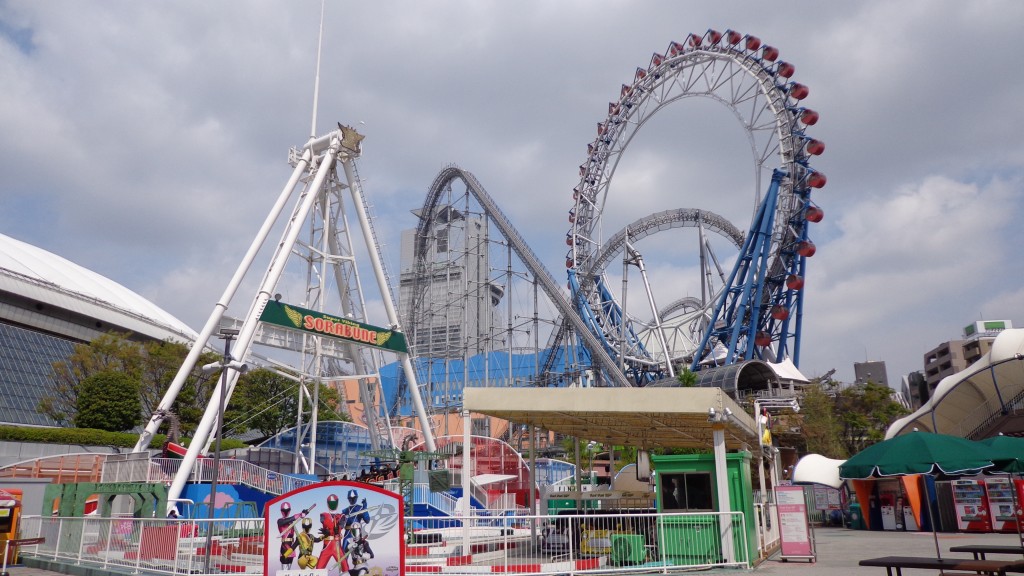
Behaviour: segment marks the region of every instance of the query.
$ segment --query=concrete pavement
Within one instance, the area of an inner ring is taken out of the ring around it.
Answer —
[[[813,563],[797,560],[782,562],[777,554],[757,567],[753,574],[769,576],[810,576],[820,574],[831,576],[862,575],[884,576],[885,568],[861,567],[857,563],[862,559],[889,556],[911,556],[936,557],[935,541],[931,532],[878,532],[853,530],[842,528],[815,528],[817,562]],[[971,558],[970,554],[948,552],[951,546],[973,544],[1012,545],[1021,543],[1017,534],[987,534],[939,533],[938,538],[942,557],[961,558]],[[1024,555],[989,555],[990,560],[1024,560]],[[913,570],[909,574],[929,574],[929,571]],[[714,573],[729,573],[725,569]]]
[[[751,572],[757,576],[812,576],[820,574],[835,576],[884,575],[884,568],[859,567],[858,563],[861,559],[886,556],[919,556],[934,557],[936,553],[935,544],[931,532],[882,532],[860,531],[841,528],[817,528],[814,533],[818,560],[814,563],[796,560],[782,562],[777,554],[761,564]],[[974,544],[1012,545],[1020,542],[1017,534],[991,534],[939,533],[939,544],[943,557],[971,558],[969,554],[954,554],[949,552],[950,546]],[[61,576],[58,572],[37,568],[21,566],[8,567],[11,576]],[[714,574],[738,574],[744,571],[721,569],[703,572]],[[1015,559],[1024,560],[1024,556],[992,555],[990,559],[1008,560]],[[928,571],[915,571],[910,574],[926,574]]]

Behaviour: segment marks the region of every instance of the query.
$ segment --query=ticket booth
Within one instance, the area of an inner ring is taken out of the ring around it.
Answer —
[[[652,466],[656,473],[657,507],[659,512],[744,512],[746,538],[734,538],[734,545],[739,546],[745,540],[748,547],[746,558],[757,557],[757,535],[754,514],[749,452],[735,452],[726,454],[726,470],[731,510],[719,510],[714,454],[664,455],[651,455]],[[722,558],[717,515],[694,515],[664,518],[659,531],[660,544],[664,549],[665,556],[677,564],[700,564]]]
[[[9,488],[0,490],[0,562],[6,562],[6,564],[13,564],[17,563],[16,548],[12,549],[11,558],[4,558],[7,548],[7,541],[17,539],[18,527],[21,511],[22,492],[20,489]]]

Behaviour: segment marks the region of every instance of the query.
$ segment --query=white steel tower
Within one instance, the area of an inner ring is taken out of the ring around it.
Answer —
[[[218,329],[231,322],[225,313],[274,225],[280,220],[290,200],[295,204],[247,311],[241,319],[232,352],[233,359],[246,359],[257,342],[302,352],[303,356],[300,378],[310,405],[314,407],[319,382],[326,378],[360,378],[360,392],[368,391],[372,381],[377,380],[375,360],[365,347],[352,341],[284,330],[260,321],[270,299],[277,293],[277,287],[289,259],[298,259],[306,265],[306,301],[298,305],[360,322],[367,321],[353,246],[346,221],[345,191],[365,242],[366,251],[387,317],[386,330],[402,330],[354,162],[360,155],[363,136],[350,127],[338,125],[338,129],[311,139],[300,149],[293,149],[290,156],[295,169],[201,332],[198,339],[139,438],[134,451],[146,449],[198,359],[204,345]],[[172,503],[180,496],[200,452],[208,446],[220,407],[215,400],[207,408],[167,495]],[[405,376],[412,387],[414,407],[423,427],[427,449],[433,451],[435,446],[409,354],[398,352]],[[302,426],[312,427],[308,451],[298,456],[304,467],[311,466],[315,452],[315,407],[304,425],[301,404],[298,437],[302,438]],[[212,397],[230,399],[240,372],[228,369],[228,374],[219,380]],[[336,288],[341,301],[326,298],[331,284]],[[298,240],[302,230],[308,231],[308,244]],[[381,430],[371,425],[371,438]]]

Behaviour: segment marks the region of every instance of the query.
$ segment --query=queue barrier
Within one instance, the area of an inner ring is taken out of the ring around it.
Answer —
[[[36,545],[45,543],[45,538],[41,537],[33,538],[11,539],[4,541],[2,569],[0,567],[0,576],[9,576],[7,568],[9,564],[18,564],[17,554],[18,548],[22,546]],[[10,558],[13,550],[13,559]]]

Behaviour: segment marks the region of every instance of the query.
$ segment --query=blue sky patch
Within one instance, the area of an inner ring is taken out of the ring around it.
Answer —
[[[33,42],[33,31],[29,28],[18,28],[0,19],[0,36],[18,47],[19,51],[27,55],[31,55],[35,50],[36,46]]]

